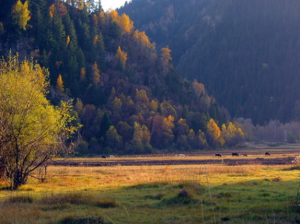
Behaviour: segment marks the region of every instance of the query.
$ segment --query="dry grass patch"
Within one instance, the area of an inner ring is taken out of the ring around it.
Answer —
[[[289,208],[296,204],[290,204],[296,194],[299,183],[299,173],[295,170],[290,169],[292,165],[280,166],[250,165],[227,166],[228,165],[178,165],[144,166],[86,167],[59,167],[49,166],[48,173],[50,178],[42,184],[33,178],[17,192],[1,191],[0,210],[0,223],[62,224],[67,223],[123,223],[138,224],[155,223],[189,224],[200,223],[224,223],[225,218],[229,218],[228,223],[267,223],[263,221],[267,221],[272,224],[269,214],[276,211],[275,223],[283,224],[282,220],[286,219],[288,223],[295,223],[297,213]],[[263,212],[257,213],[257,209]]]

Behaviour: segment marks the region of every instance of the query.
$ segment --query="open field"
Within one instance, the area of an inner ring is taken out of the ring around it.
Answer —
[[[192,153],[184,154],[168,154],[164,155],[160,154],[137,156],[123,156],[110,158],[108,157],[104,159],[100,157],[96,158],[79,158],[57,159],[51,163],[51,165],[62,166],[118,166],[116,165],[128,166],[153,165],[176,165],[209,164],[242,165],[250,164],[251,165],[255,164],[268,165],[282,165],[291,164],[291,161],[296,157],[294,156],[300,155],[300,150],[285,150],[283,154],[282,151],[276,151],[274,150],[270,152],[270,156],[266,156],[265,153],[267,151],[251,150],[239,150],[239,156],[232,156],[232,151],[210,152],[205,152],[190,154]],[[215,157],[216,152],[222,156],[220,157]],[[179,155],[184,155],[183,157]]]
[[[10,223],[15,224],[31,223],[36,224],[44,223],[48,224],[61,223],[102,223],[111,224],[130,223],[134,224],[163,223],[175,224],[218,223],[292,223],[300,223],[300,197],[299,193],[300,171],[300,166],[288,164],[280,165],[266,165],[257,163],[242,165],[236,163],[173,165],[133,165],[129,166],[121,165],[121,161],[179,161],[184,160],[191,161],[232,159],[229,154],[222,158],[214,158],[214,154],[190,155],[183,158],[173,156],[155,157],[126,157],[106,159],[106,162],[116,161],[120,164],[115,166],[48,166],[48,178],[44,182],[31,178],[28,183],[15,192],[6,190],[7,182],[1,182],[0,201],[0,223],[6,224]],[[252,160],[260,157],[268,160],[294,157],[298,152],[273,153],[267,159],[262,153],[249,155],[245,157],[234,158],[234,160]],[[100,162],[104,159],[96,159],[79,158],[66,160],[59,159],[58,161]],[[182,190],[186,190],[181,195]]]

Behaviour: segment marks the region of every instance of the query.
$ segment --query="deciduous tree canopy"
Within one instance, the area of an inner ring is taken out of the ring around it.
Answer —
[[[43,69],[37,64],[26,60],[19,62],[17,57],[11,57],[7,60],[2,59],[0,63],[0,161],[0,165],[5,168],[6,174],[10,180],[12,189],[16,189],[27,181],[29,174],[37,168],[53,157],[64,151],[64,142],[74,134],[78,127],[72,126],[73,117],[69,115],[71,108],[69,103],[61,103],[61,107],[55,107],[46,99],[46,95],[49,84],[47,71]]]

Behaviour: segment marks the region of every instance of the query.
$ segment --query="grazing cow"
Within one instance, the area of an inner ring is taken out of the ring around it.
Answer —
[[[188,195],[188,194],[187,190],[181,190],[178,195],[178,197],[182,198],[186,198]]]
[[[106,159],[106,156],[103,156],[101,157]]]
[[[247,157],[247,154],[244,154],[242,155]]]
[[[220,154],[215,154],[215,157],[222,157],[222,155]]]
[[[113,155],[108,156],[111,158],[115,158],[115,156]]]
[[[185,154],[179,154],[179,157],[185,157]]]
[[[239,156],[239,154],[237,153],[232,153],[232,156]]]
[[[265,156],[270,156],[270,154],[271,153],[267,152],[266,151]]]

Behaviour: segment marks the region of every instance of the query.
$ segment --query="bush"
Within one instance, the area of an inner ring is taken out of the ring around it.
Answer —
[[[183,191],[178,192],[178,194],[169,198],[163,199],[161,202],[162,204],[167,206],[178,205],[183,205],[194,204],[198,202],[198,200],[193,198],[196,196],[191,192],[186,190],[181,190]]]
[[[97,201],[96,200],[95,205],[102,208],[111,208],[118,207],[118,205],[114,199],[104,199],[102,200]]]

